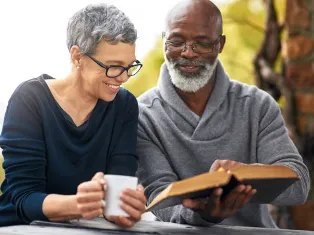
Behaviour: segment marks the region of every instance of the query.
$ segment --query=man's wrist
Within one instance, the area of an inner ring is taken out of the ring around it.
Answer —
[[[199,215],[205,220],[208,222],[217,224],[218,223],[222,222],[225,219],[221,218],[212,216],[210,216],[208,212],[204,211],[198,211]]]

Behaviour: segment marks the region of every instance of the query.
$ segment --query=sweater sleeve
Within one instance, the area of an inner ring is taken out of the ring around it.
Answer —
[[[150,128],[148,124],[142,119],[140,114],[139,120],[137,146],[137,153],[139,160],[139,167],[137,173],[141,183],[145,188],[145,194],[148,200],[147,203],[151,203],[154,198],[171,183],[177,181],[178,178],[167,158],[167,156],[157,142],[156,137],[153,133],[153,128]],[[152,211],[155,216],[162,221],[199,226],[208,226],[213,224],[203,219],[199,214],[188,208],[186,208],[181,205],[177,205],[175,206]]]
[[[136,146],[137,136],[138,114],[138,105],[137,101],[135,97],[129,93],[129,98],[126,106],[127,108],[127,113],[123,121],[123,125],[120,133],[118,134],[117,141],[112,152],[110,156],[110,160],[107,169],[107,174],[113,174],[134,176],[137,169],[137,163]]]
[[[297,181],[274,200],[272,203],[279,205],[286,205],[301,204],[306,200],[310,186],[310,181],[309,172],[295,146],[289,137],[287,128],[285,127],[285,123],[282,117],[278,104],[269,96],[266,96],[260,100],[262,103],[260,115],[258,136],[257,141],[257,159],[259,163],[267,164],[282,165],[289,167],[301,178]]]
[[[5,180],[9,186],[7,190],[10,190],[11,202],[15,207],[18,217],[26,223],[29,223],[34,220],[47,220],[42,211],[42,204],[46,196],[45,189],[45,184],[46,178],[45,169],[47,162],[45,155],[45,147],[43,139],[42,121],[38,109],[35,97],[27,92],[22,92],[22,87],[13,94],[9,101],[4,120],[2,133],[0,139],[0,145],[3,150],[4,161],[3,166],[5,173]]]

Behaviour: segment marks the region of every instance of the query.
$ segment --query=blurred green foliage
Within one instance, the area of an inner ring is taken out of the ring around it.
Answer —
[[[162,39],[160,38],[156,40],[156,44],[154,48],[150,51],[144,59],[143,62],[143,67],[141,71],[134,77],[129,80],[123,86],[131,92],[137,97],[143,93],[150,88],[151,88],[157,85],[157,82],[159,74],[160,67],[164,60],[162,46]]]
[[[266,16],[266,10],[263,0],[235,0],[230,3],[220,6],[222,12],[224,24],[223,28],[224,34],[226,37],[226,43],[223,51],[219,57],[231,79],[237,80],[249,84],[254,84],[254,73],[252,61],[257,52],[261,46],[264,34],[264,24]],[[160,67],[164,60],[162,45],[162,39],[158,38],[155,46],[147,55],[143,61],[144,66],[141,72],[129,81],[123,86],[129,90],[137,97],[150,88],[156,86],[159,74]],[[275,0],[276,9],[278,10],[278,17],[280,22],[283,22],[284,18],[285,5],[286,0]],[[277,64],[276,62],[276,70],[280,72],[280,57]]]

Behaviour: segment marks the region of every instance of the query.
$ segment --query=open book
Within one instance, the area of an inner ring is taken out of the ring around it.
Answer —
[[[224,197],[239,184],[251,185],[253,189],[257,190],[256,194],[251,198],[250,203],[269,203],[272,201],[299,178],[293,170],[285,166],[271,165],[242,165],[234,169],[230,172],[227,172],[222,168],[214,172],[209,172],[191,177],[189,178],[172,183],[159,194],[151,203],[145,211],[149,211],[173,206],[182,203],[182,199],[188,198],[193,199],[199,199],[208,197],[214,189],[221,187],[223,191],[222,199]]]

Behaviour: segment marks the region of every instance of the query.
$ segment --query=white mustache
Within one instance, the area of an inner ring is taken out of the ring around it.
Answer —
[[[205,67],[206,65],[206,63],[199,61],[193,61],[184,59],[180,59],[180,60],[174,62],[174,65],[177,66],[200,66]]]

